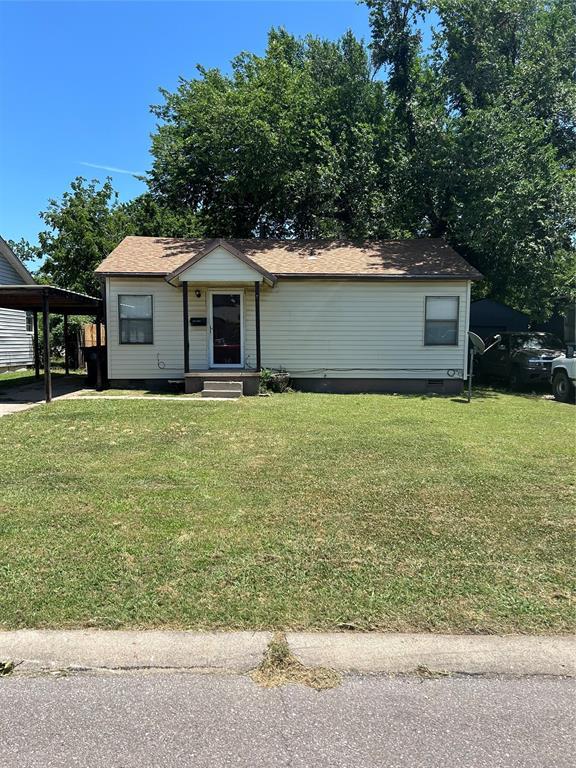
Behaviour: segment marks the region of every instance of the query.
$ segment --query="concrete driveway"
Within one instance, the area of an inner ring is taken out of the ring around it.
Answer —
[[[22,385],[15,385],[5,389],[0,389],[0,417],[32,408],[45,402],[44,397],[44,380],[40,380]],[[53,376],[53,398],[69,396],[81,391],[86,388],[85,377],[79,376]]]

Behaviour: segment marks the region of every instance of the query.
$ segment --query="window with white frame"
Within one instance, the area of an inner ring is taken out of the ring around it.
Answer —
[[[120,344],[153,344],[153,300],[152,295],[123,295],[118,296]]]
[[[34,332],[34,317],[33,312],[27,310],[26,315],[26,331],[29,333],[33,334]]]
[[[425,345],[445,345],[456,346],[458,342],[458,331],[459,297],[455,296],[436,296],[426,297],[425,320]]]

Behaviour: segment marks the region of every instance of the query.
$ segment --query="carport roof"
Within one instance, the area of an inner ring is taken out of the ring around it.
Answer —
[[[91,314],[102,306],[102,299],[66,289],[45,285],[31,284],[33,285],[0,285],[0,308],[33,311],[42,311],[44,296],[48,298],[50,312],[66,314]]]

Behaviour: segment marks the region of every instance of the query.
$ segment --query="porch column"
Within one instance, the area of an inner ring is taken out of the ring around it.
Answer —
[[[256,336],[256,367],[259,372],[261,369],[261,341],[260,318],[260,282],[255,280],[255,314]]]
[[[103,383],[101,359],[101,353],[102,349],[101,344],[101,330],[102,316],[100,308],[98,308],[96,316],[96,391],[102,391],[103,387]]]
[[[68,319],[68,315],[66,312],[63,317],[63,327],[64,349],[65,375],[69,375],[69,353],[68,338],[69,334]]]
[[[43,340],[44,354],[44,377],[45,399],[47,403],[52,401],[52,384],[50,364],[50,328],[49,305],[49,295],[46,289],[43,292],[43,330],[44,336]]]
[[[36,380],[40,378],[40,356],[39,347],[38,324],[38,312],[35,310],[33,313],[33,346],[34,356],[35,376]]]
[[[188,281],[182,281],[182,297],[183,319],[183,329],[184,351],[184,370],[185,374],[189,372],[190,369],[189,364],[189,319],[188,296]]]

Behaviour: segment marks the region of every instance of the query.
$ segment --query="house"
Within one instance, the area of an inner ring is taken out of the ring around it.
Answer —
[[[0,372],[34,365],[33,333],[33,324],[32,315],[23,311],[10,309],[4,309],[0,307]],[[24,285],[35,284],[35,281],[4,240],[0,236],[0,285]]]
[[[293,386],[304,390],[338,392],[458,392],[467,374],[467,339],[471,282],[482,276],[441,239],[382,241],[360,245],[339,241],[215,240],[126,237],[95,271],[105,282],[108,375],[113,386],[142,383],[149,386],[170,380],[184,380],[186,392],[198,391],[206,380],[223,379],[243,382],[245,395],[257,392],[260,368],[288,370]]]

